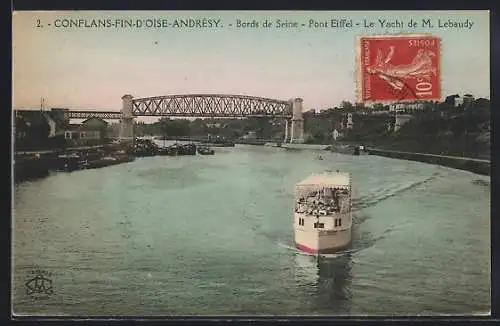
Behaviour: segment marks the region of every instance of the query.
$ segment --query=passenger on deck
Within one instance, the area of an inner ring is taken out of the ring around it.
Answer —
[[[339,191],[336,189],[335,189],[333,198],[335,206],[338,208],[339,206]]]

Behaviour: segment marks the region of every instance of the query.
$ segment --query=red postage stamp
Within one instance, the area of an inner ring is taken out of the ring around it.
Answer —
[[[358,43],[358,95],[360,102],[389,102],[423,100],[441,100],[440,55],[440,37],[425,35],[384,35],[382,36],[361,36]]]

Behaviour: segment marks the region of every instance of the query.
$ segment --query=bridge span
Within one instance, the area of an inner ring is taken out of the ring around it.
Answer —
[[[267,117],[288,118],[292,118],[292,104],[288,101],[278,100],[266,98],[241,95],[203,94],[194,94],[190,95],[172,95],[155,97],[132,99],[132,115],[137,116],[160,116],[183,117],[201,117],[224,118],[255,117]]]
[[[135,117],[144,116],[185,117],[204,118],[247,118],[251,117],[274,118],[280,118],[285,120],[285,132],[284,143],[304,143],[304,121],[302,115],[304,101],[300,98],[289,100],[283,100],[243,95],[213,94],[185,94],[150,97],[134,99],[132,95],[127,94],[122,97],[122,111],[80,111],[70,110],[65,112],[65,117],[71,119],[82,119],[95,118],[120,120],[120,140],[125,141],[130,141],[134,139],[133,125]]]
[[[68,119],[80,119],[99,118],[105,120],[120,120],[123,114],[119,111],[77,111],[71,110],[64,113],[64,117]]]

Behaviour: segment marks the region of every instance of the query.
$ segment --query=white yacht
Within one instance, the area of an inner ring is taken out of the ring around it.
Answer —
[[[296,199],[294,213],[295,244],[297,248],[303,251],[314,254],[333,253],[341,250],[347,247],[351,241],[352,216],[351,211],[351,192],[352,190],[350,173],[325,171],[323,174],[312,175],[298,183],[296,186]]]

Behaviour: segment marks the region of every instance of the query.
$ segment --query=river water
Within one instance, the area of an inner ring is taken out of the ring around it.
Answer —
[[[149,315],[403,315],[482,314],[490,312],[490,177],[432,165],[373,156],[351,156],[322,152],[323,160],[318,160],[314,151],[291,151],[268,147],[237,146],[233,148],[217,148],[214,156],[146,157],[127,164],[99,169],[54,174],[44,179],[20,184],[15,188],[13,223],[13,312],[19,315],[55,315],[102,316]],[[353,177],[355,218],[352,249],[333,258],[321,259],[303,254],[293,248],[292,217],[294,184],[311,174],[332,168],[351,172]],[[32,294],[27,294],[27,284],[36,268],[48,273],[45,277],[52,281],[52,294],[41,293],[49,284]]]

